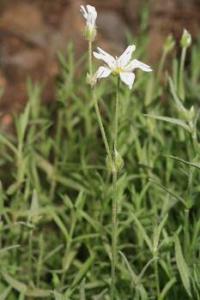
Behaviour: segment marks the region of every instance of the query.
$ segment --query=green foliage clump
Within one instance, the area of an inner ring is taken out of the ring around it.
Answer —
[[[85,76],[77,77],[77,72],[83,64],[83,59],[75,62],[73,54],[73,47],[70,45],[66,56],[59,55],[61,70],[58,80],[56,101],[47,106],[41,101],[42,91],[40,86],[28,83],[28,102],[22,113],[15,118],[14,133],[0,133],[1,190],[0,197],[0,299],[12,300],[16,299],[97,300],[109,300],[111,245],[112,230],[111,210],[112,192],[106,170],[104,145],[102,144],[89,87],[85,84]],[[177,59],[173,60],[170,73],[166,75],[163,70],[168,52],[162,58],[160,68],[149,76],[138,74],[138,79],[132,91],[120,88],[120,124],[118,140],[118,148],[123,158],[124,167],[117,180],[118,202],[118,261],[116,273],[117,300],[136,300],[155,299],[159,300],[200,299],[200,219],[199,190],[200,174],[199,115],[200,45],[192,47],[187,72],[179,74],[184,64]],[[113,115],[114,84],[105,81],[97,87],[98,100],[104,125],[112,123]],[[138,54],[142,57],[145,47],[142,42]],[[108,135],[112,135],[112,128],[106,126]]]

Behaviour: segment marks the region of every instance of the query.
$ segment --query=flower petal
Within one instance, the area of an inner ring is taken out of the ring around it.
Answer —
[[[136,59],[132,60],[125,68],[125,71],[130,72],[137,68],[138,68],[146,72],[150,72],[152,71],[151,67],[146,64],[145,64],[140,61]]]
[[[135,79],[135,74],[130,72],[121,72],[120,75],[121,80],[130,88],[128,89],[131,89]]]
[[[95,57],[96,58],[102,60],[112,69],[116,66],[116,62],[115,58],[99,47],[97,48],[98,52],[93,52],[93,54]]]
[[[97,79],[104,78],[108,77],[111,73],[112,72],[108,67],[104,67],[103,66],[99,67],[99,68],[96,73],[95,76]]]
[[[91,17],[92,15],[95,20],[97,17],[97,12],[94,6],[88,5],[86,7],[89,15],[90,13]]]
[[[80,11],[85,19],[87,19],[88,14],[85,7],[82,5],[80,7]]]
[[[128,64],[131,59],[133,51],[134,52],[136,48],[136,46],[134,45],[130,45],[132,46],[128,46],[124,52],[122,54],[117,60],[118,66],[120,67],[124,67]]]
[[[87,5],[86,7],[88,12],[87,23],[88,26],[90,26],[94,27],[96,22],[97,14],[95,7],[91,6],[92,5]]]
[[[82,14],[86,21],[87,26],[90,28],[96,27],[95,26],[97,15],[97,13],[95,7],[94,7],[90,5],[86,5],[86,7],[82,5],[80,6],[80,10]]]

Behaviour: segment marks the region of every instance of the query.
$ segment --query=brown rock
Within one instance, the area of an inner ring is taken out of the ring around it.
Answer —
[[[127,1],[124,5],[124,10],[125,16],[129,24],[129,28],[134,32],[137,32],[140,16],[140,13],[139,13],[143,7],[143,4],[146,2],[142,0],[127,0]]]
[[[0,41],[1,63],[2,72],[6,78],[7,84],[0,107],[5,111],[15,110],[17,106],[20,107],[19,103],[24,103],[26,96],[26,79],[31,76],[33,80],[46,82],[48,77],[50,81],[52,76],[55,77],[55,57],[53,58],[56,52],[56,49],[54,45],[50,43],[52,30],[45,24],[42,14],[38,7],[32,4],[31,3],[20,3],[12,4],[9,9],[5,9],[2,15],[0,23]]]
[[[100,34],[114,46],[117,48],[120,48],[119,51],[123,49],[126,43],[126,32],[128,29],[123,19],[120,15],[113,11],[109,10],[105,11],[103,11],[99,14],[97,24],[98,29]],[[117,27],[117,31],[116,33],[116,29]]]
[[[90,3],[92,5],[93,5],[100,10],[108,9],[111,10],[116,10],[120,11],[123,8],[124,4],[124,0],[113,0],[109,1],[95,0],[91,0]],[[83,2],[86,4],[88,4],[88,2],[86,1]]]
[[[83,37],[83,31],[85,22],[79,12],[80,5],[89,3],[85,0],[8,0],[4,1],[0,1],[0,85],[6,90],[0,104],[0,112],[9,112],[18,109],[26,99],[26,81],[29,76],[35,81],[39,81],[46,87],[44,93],[45,99],[49,101],[54,100],[54,84],[55,78],[58,73],[57,52],[66,50],[68,43],[73,40],[75,47],[77,57],[86,49],[87,43]],[[178,39],[182,32],[183,28],[187,28],[195,37],[199,34],[200,15],[200,4],[198,0],[187,1],[183,0],[152,0],[147,1],[143,0],[112,0],[108,1],[98,0],[92,0],[88,2],[98,8],[98,44],[114,54],[119,55],[126,45],[126,34],[127,28],[135,35],[139,35],[138,25],[140,18],[140,8],[149,3],[151,9],[149,29],[150,29],[150,55],[154,62],[157,62],[162,47],[166,36],[172,32]]]
[[[164,5],[163,4],[163,0],[152,0],[151,3],[152,3],[151,8],[152,8],[151,19],[150,44],[150,54],[152,61],[156,62],[161,53],[162,48],[166,37],[169,34],[173,34],[178,40],[182,34],[184,27],[192,34],[194,38],[198,36],[199,32],[200,18],[200,2],[197,0],[186,1],[182,0],[165,0]]]

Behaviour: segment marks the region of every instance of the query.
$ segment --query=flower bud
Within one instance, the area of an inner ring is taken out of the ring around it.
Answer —
[[[91,75],[88,73],[87,72],[86,79],[87,84],[88,84],[92,87],[94,87],[96,85],[97,81],[97,79],[96,74],[92,75]]]
[[[60,283],[60,281],[58,275],[55,273],[53,273],[53,275],[52,279],[54,287],[58,287]]]
[[[171,34],[169,35],[168,36],[165,42],[164,47],[164,51],[167,53],[171,51],[173,50],[171,49],[173,49],[175,45],[175,41],[172,35]]]
[[[106,156],[106,163],[107,171],[108,169],[109,173],[113,173],[112,174],[116,172],[116,168],[113,160],[111,160],[109,156]]]
[[[189,111],[188,109],[188,121],[192,121],[194,119],[195,115],[195,112],[194,107],[193,105],[190,109]]]
[[[85,32],[85,36],[86,40],[91,41],[89,42],[93,42],[95,40],[96,34],[96,29],[95,27],[91,28],[87,26],[86,25]]]
[[[96,36],[96,24],[97,12],[94,6],[89,5],[83,6],[85,5],[81,5],[80,8],[81,13],[86,21],[85,36],[88,41],[93,42]]]
[[[123,158],[121,156],[117,150],[115,150],[114,153],[115,166],[117,171],[119,171],[123,168],[124,164]]]
[[[180,43],[182,48],[188,48],[191,44],[192,40],[191,35],[186,29],[184,29],[181,39]]]
[[[182,117],[185,121],[190,122],[194,119],[195,115],[195,113],[194,106],[192,106],[189,110],[187,109],[181,110],[180,113],[181,119]]]

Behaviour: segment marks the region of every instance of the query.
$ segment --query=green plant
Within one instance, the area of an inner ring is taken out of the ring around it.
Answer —
[[[14,118],[13,130],[9,132],[0,131],[0,161],[1,165],[0,204],[0,299],[13,300],[17,299],[96,300],[110,300],[112,248],[111,243],[112,234],[111,205],[113,198],[113,189],[105,160],[106,152],[94,105],[93,91],[85,83],[85,76],[76,75],[81,66],[87,70],[88,66],[83,57],[75,61],[73,45],[69,44],[66,54],[59,54],[60,68],[60,75],[57,80],[56,101],[47,105],[42,102],[41,86],[28,82],[27,87],[28,101],[23,111]],[[199,181],[200,177],[199,150],[199,110],[198,106],[200,71],[199,61],[200,45],[198,41],[191,49],[191,54],[187,53],[190,64],[183,71],[185,101],[179,96],[179,57],[175,58],[167,64],[162,63],[159,76],[156,68],[149,77],[139,74],[132,91],[119,86],[119,118],[117,138],[117,149],[124,161],[124,167],[117,177],[116,184],[118,199],[118,210],[117,239],[118,257],[116,266],[115,299],[135,300],[154,299],[164,300],[193,299],[200,300],[200,276],[199,253],[200,230]],[[113,127],[111,126],[115,109],[116,91],[116,77],[95,86],[96,100],[113,158]],[[141,57],[145,58],[147,35],[143,33],[136,54]],[[170,71],[165,76],[168,65]],[[133,44],[129,37],[129,44]]]

